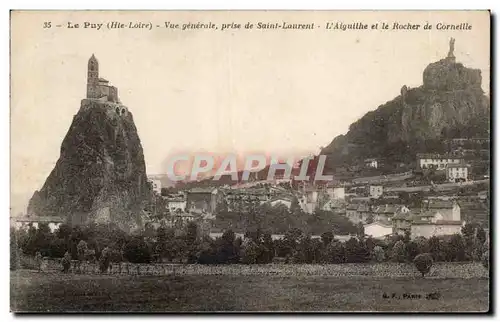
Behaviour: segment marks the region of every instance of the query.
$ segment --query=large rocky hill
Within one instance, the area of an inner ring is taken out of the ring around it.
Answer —
[[[489,99],[484,93],[481,87],[481,71],[468,68],[457,62],[453,54],[454,43],[452,39],[448,56],[440,61],[429,64],[423,72],[423,85],[413,88],[402,86],[400,95],[380,106],[375,110],[367,113],[360,119],[351,125],[347,134],[338,136],[320,152],[328,156],[327,167],[331,170],[344,163],[352,163],[366,158],[373,157],[396,161],[407,161],[415,157],[415,152],[430,152],[444,148],[441,143],[450,138],[477,137],[489,137],[490,119]]]
[[[74,117],[71,126],[62,143],[59,159],[40,191],[35,192],[29,203],[28,214],[35,215],[53,215],[67,217],[74,225],[90,221],[114,222],[125,228],[136,223],[138,215],[150,196],[150,189],[147,183],[146,171],[142,146],[131,114],[123,104],[84,99],[78,112]]]

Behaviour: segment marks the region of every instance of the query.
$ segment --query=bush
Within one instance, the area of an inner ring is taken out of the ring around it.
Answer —
[[[429,273],[431,266],[432,268],[433,260],[432,255],[429,253],[423,253],[425,254],[420,254],[415,257],[414,262],[414,263],[416,267],[422,275],[424,278],[425,274]]]
[[[260,250],[259,246],[252,240],[247,239],[243,242],[242,249],[241,262],[244,264],[256,264],[259,256]]]

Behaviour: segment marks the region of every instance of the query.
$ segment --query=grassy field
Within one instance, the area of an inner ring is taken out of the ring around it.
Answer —
[[[297,276],[218,276],[210,275],[162,276],[66,275],[20,270],[11,273],[11,310],[24,312],[29,311],[57,312],[66,311],[76,312],[115,311],[119,312],[130,311],[142,312],[191,311],[439,311],[479,311],[484,312],[488,310],[489,279],[485,278],[423,278],[416,277],[394,278],[367,277]],[[437,299],[426,299],[429,293],[439,294]]]

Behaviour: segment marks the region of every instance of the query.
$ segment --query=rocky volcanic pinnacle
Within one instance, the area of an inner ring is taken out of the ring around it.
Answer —
[[[350,126],[347,134],[336,137],[320,154],[327,154],[329,167],[333,168],[337,164],[367,157],[387,157],[393,153],[406,153],[414,157],[416,152],[430,152],[416,150],[425,149],[426,142],[452,138],[475,137],[489,137],[489,98],[485,96],[481,86],[481,71],[468,68],[456,61],[453,53],[454,43],[453,38],[450,42],[450,50],[447,57],[428,65],[423,72],[423,85],[415,88],[410,88],[402,86],[400,95],[380,106],[376,110],[369,112]]]
[[[59,159],[40,191],[35,192],[29,203],[28,214],[46,216],[50,215],[63,216],[73,224],[80,224],[91,221],[114,222],[125,228],[136,225],[142,208],[150,195],[150,191],[147,182],[145,165],[142,146],[131,113],[119,103],[88,99],[84,99],[78,112],[74,117],[71,126],[62,143]]]

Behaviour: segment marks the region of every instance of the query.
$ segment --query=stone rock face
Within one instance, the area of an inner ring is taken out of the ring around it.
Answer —
[[[423,85],[416,88],[410,88],[402,86],[400,95],[367,114],[351,125],[347,134],[336,138],[320,152],[327,155],[329,167],[346,161],[341,157],[354,154],[357,159],[365,157],[387,157],[387,153],[396,153],[406,147],[409,153],[417,153],[414,149],[417,143],[424,147],[426,141],[438,141],[447,138],[474,137],[489,137],[490,117],[489,98],[485,96],[481,86],[481,70],[470,69],[455,61],[455,57],[448,57],[437,62],[429,64],[423,72]]]
[[[142,146],[131,114],[124,105],[96,100],[83,99],[78,113],[74,116],[71,126],[62,143],[59,159],[40,191],[35,192],[29,203],[28,214],[35,215],[53,215],[66,217],[72,224],[81,224],[91,221],[114,222],[123,227],[136,225],[141,211],[150,196],[150,189],[148,185]]]
[[[432,90],[449,91],[471,89],[473,88],[481,90],[481,71],[464,67],[461,63],[455,63],[454,59],[446,58],[431,64],[426,67],[423,73],[423,86],[427,89]]]

